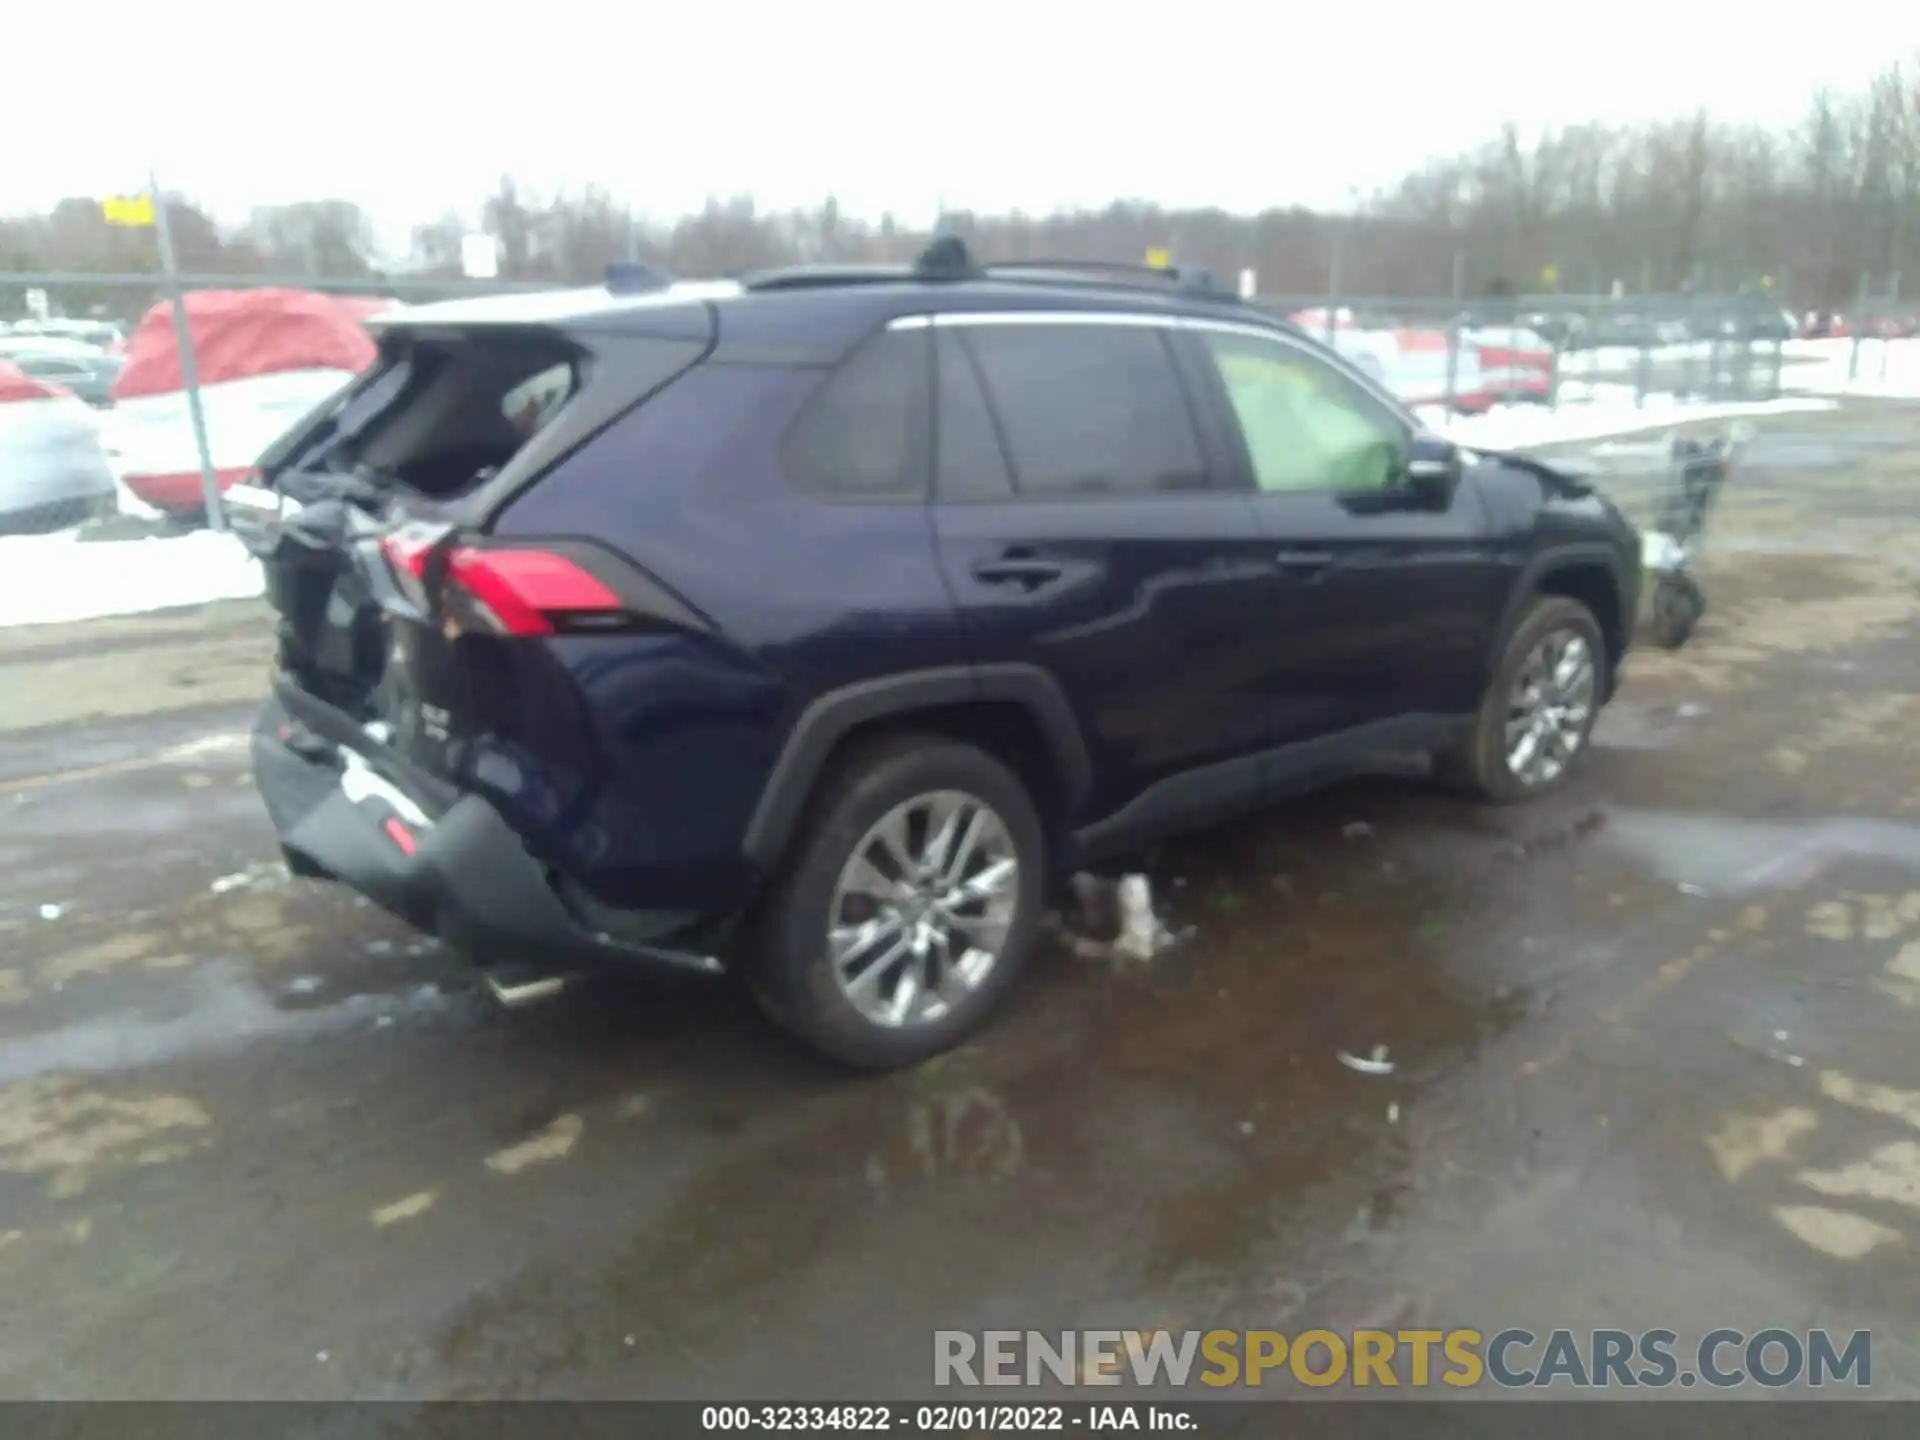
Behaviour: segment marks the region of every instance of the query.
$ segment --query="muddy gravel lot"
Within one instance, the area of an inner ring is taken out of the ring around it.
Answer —
[[[1920,1209],[1920,407],[1854,407],[1767,420],[1715,523],[1707,619],[1684,651],[1639,653],[1575,783],[1547,803],[1495,812],[1443,797],[1413,774],[1372,777],[1148,856],[1156,891],[1191,940],[1149,965],[1117,966],[1049,952],[1006,1016],[966,1049],[908,1074],[852,1079],[821,1069],[715,983],[605,980],[527,1012],[499,1012],[454,958],[333,888],[285,877],[248,779],[243,732],[268,659],[259,605],[0,633],[0,1396],[913,1397],[928,1388],[934,1328],[1531,1327],[1872,1329],[1874,1393],[1915,1395]],[[1339,1063],[1380,1045],[1396,1067],[1381,1077]]]

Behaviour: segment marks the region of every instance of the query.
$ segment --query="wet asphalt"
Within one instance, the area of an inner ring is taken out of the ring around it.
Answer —
[[[909,1397],[927,1393],[935,1328],[1671,1327],[1873,1329],[1875,1393],[1916,1393],[1914,1253],[1920,1225],[1920,660],[1914,548],[1920,412],[1883,407],[1768,420],[1716,523],[1702,630],[1683,652],[1639,654],[1580,774],[1551,800],[1506,811],[1463,805],[1409,773],[1374,776],[1141,857],[1183,945],[1146,965],[1046,952],[1005,1016],[966,1049],[903,1075],[847,1078],[799,1053],[719,983],[609,978],[524,1012],[500,1012],[453,956],[337,890],[280,872],[240,743],[265,651],[252,606],[0,637],[0,1396]],[[1377,1077],[1340,1063],[1381,1046],[1395,1068]]]

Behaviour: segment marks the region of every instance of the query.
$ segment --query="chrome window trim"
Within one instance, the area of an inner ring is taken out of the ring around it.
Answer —
[[[1265,340],[1329,365],[1390,411],[1394,418],[1413,432],[1421,428],[1400,398],[1333,349],[1276,328],[1210,317],[1118,311],[1043,310],[983,311],[945,311],[896,317],[888,323],[888,330],[905,330],[1038,325],[1125,326],[1242,335]]]

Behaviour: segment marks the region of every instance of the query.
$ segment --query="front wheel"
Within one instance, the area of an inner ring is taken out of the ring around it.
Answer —
[[[928,735],[887,740],[846,756],[826,778],[784,875],[767,898],[746,979],[763,1008],[812,1047],[843,1063],[864,1068],[891,1068],[915,1063],[957,1045],[986,1019],[1011,986],[1034,948],[1046,882],[1044,830],[1031,796],[1010,769],[975,747]]]
[[[1436,774],[1454,787],[1496,803],[1514,803],[1558,787],[1587,743],[1599,709],[1605,648],[1598,622],[1584,605],[1563,596],[1538,598],[1512,633],[1469,735],[1435,759]]]

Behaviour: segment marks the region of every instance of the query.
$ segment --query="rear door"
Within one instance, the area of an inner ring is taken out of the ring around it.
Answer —
[[[1343,730],[1474,710],[1478,680],[1502,600],[1502,578],[1471,488],[1457,486],[1444,502],[1418,497],[1403,484],[1404,454],[1415,426],[1398,406],[1315,347],[1254,327],[1198,324],[1185,335],[1209,381],[1212,399],[1224,412],[1254,493],[1253,504],[1277,569],[1277,617],[1296,634],[1294,655],[1328,705],[1324,728]]]
[[[943,314],[936,319],[936,528],[939,557],[977,662],[1032,662],[1060,681],[1095,760],[1094,814],[1109,815],[1173,776],[1189,783],[1141,803],[1186,809],[1211,803],[1194,767],[1219,766],[1211,779],[1226,806],[1249,797],[1249,772],[1233,766],[1271,742],[1270,717],[1263,695],[1270,654],[1260,621],[1271,570],[1249,495],[1232,487],[1220,457],[1209,453],[1167,327],[1147,316]]]

